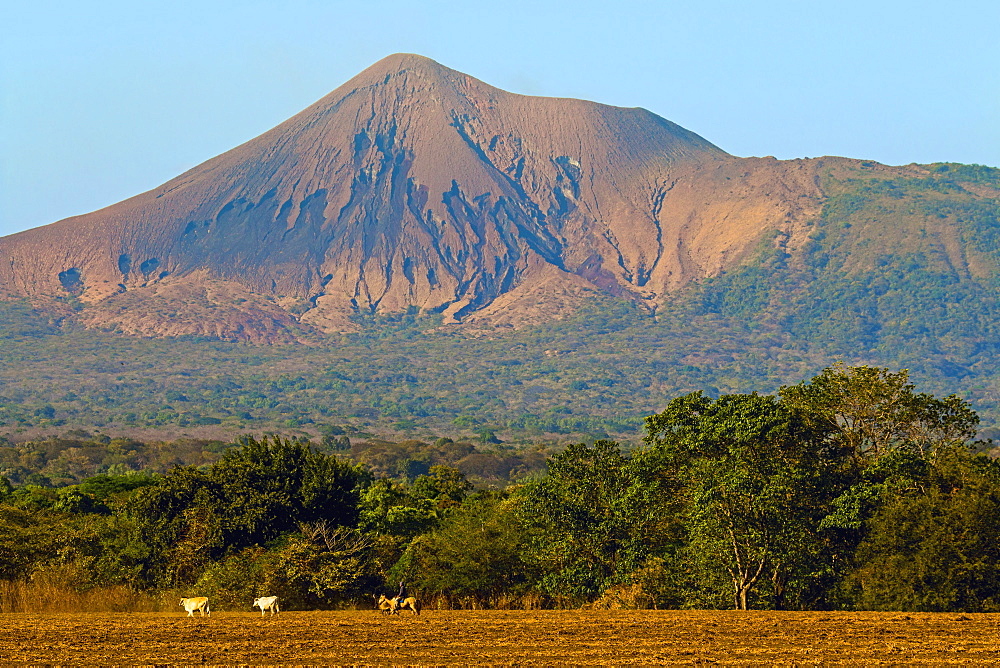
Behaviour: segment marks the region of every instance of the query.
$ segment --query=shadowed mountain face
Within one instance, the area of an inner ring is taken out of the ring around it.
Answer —
[[[626,297],[654,311],[690,281],[716,276],[745,262],[765,244],[795,258],[810,242],[811,225],[825,200],[818,175],[832,164],[855,165],[844,159],[782,161],[734,158],[693,133],[641,109],[625,109],[576,100],[521,96],[504,92],[418,55],[394,55],[380,61],[306,110],[268,132],[150,191],[105,209],[0,239],[0,297],[26,297],[39,304],[74,295],[86,304],[80,316],[85,323],[143,335],[196,334],[251,341],[293,341],[303,329],[348,330],[355,313],[394,313],[414,308],[443,315],[446,322],[482,322],[512,326],[560,316],[597,292]],[[888,174],[906,172],[878,166]]]

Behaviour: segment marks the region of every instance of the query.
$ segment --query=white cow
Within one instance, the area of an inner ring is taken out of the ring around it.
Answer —
[[[210,615],[209,601],[207,597],[193,597],[189,598],[181,598],[180,603],[188,613],[188,616],[194,616],[194,611],[200,611],[202,616]]]
[[[272,616],[276,613],[280,612],[278,604],[278,596],[269,596],[267,597],[261,597],[254,600],[252,607],[259,607],[261,611],[262,616],[264,616],[266,610],[270,610]]]

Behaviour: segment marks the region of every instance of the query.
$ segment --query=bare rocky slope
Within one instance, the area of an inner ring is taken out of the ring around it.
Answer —
[[[825,198],[819,173],[841,163],[852,170],[857,162],[838,158],[784,161],[731,156],[699,136],[642,109],[617,108],[579,100],[522,96],[499,90],[421,56],[402,54],[383,59],[299,114],[266,133],[187,172],[160,187],[107,208],[0,239],[0,296],[53,305],[75,295],[85,306],[77,317],[88,325],[142,335],[205,335],[225,339],[269,342],[297,340],[307,331],[348,331],[355,313],[394,313],[414,309],[443,315],[444,321],[513,326],[559,317],[597,292],[633,299],[653,312],[691,281],[718,275],[744,262],[764,245],[775,245],[794,258],[806,247]],[[907,169],[876,166],[890,175],[907,175]]]

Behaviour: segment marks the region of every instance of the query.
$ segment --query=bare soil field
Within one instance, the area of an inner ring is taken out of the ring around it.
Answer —
[[[419,616],[384,617],[374,611],[286,612],[272,618],[253,613],[225,612],[190,619],[181,613],[4,614],[0,619],[0,660],[3,664],[172,665],[468,665],[627,665],[719,663],[744,665],[919,664],[994,664],[1000,662],[1000,614],[682,611],[429,611]]]

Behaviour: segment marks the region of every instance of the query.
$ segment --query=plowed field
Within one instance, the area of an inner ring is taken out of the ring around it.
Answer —
[[[677,611],[426,611],[420,616],[385,617],[369,611],[287,612],[272,618],[253,613],[215,613],[205,618],[171,614],[7,614],[0,616],[0,659],[3,663],[132,665],[361,664],[389,665],[504,664],[753,664],[935,664],[964,663],[982,665],[1000,663],[1000,615],[889,613],[805,613]]]

